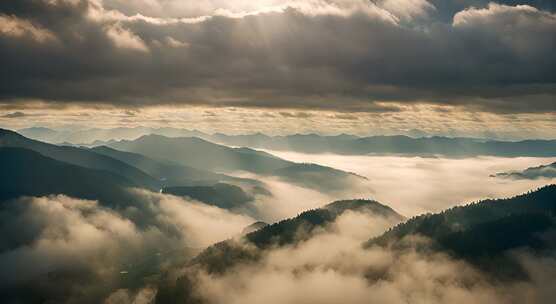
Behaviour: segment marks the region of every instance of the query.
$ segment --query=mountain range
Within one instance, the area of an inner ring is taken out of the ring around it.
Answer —
[[[288,182],[323,192],[329,192],[344,191],[352,187],[362,187],[367,182],[366,178],[355,174],[316,164],[291,162],[274,156],[268,153],[248,148],[233,148],[217,144],[195,137],[168,137],[157,135],[146,135],[134,140],[111,141],[108,145],[113,148],[118,150],[141,154],[151,158],[174,163],[189,167],[218,172],[230,172],[243,171],[265,176],[278,177]]]
[[[482,155],[512,157],[522,156],[543,157],[556,156],[556,140],[535,140],[507,141],[471,138],[433,136],[429,137],[411,137],[402,135],[392,136],[376,136],[362,137],[345,134],[330,136],[314,134],[298,134],[282,136],[270,136],[260,133],[244,135],[228,135],[220,133],[209,134],[194,130],[171,128],[126,128],[104,129],[91,129],[75,131],[59,131],[43,128],[27,128],[19,131],[25,136],[50,142],[68,142],[73,144],[102,145],[113,139],[135,139],[143,135],[156,134],[171,137],[198,137],[213,142],[231,146],[251,147],[251,148],[300,152],[305,153],[330,153],[352,155],[383,154],[418,155],[439,155],[453,157],[477,156]]]
[[[198,199],[206,203],[224,206],[235,206],[252,200],[254,195],[272,195],[264,183],[255,179],[235,177],[213,171],[244,171],[282,179],[287,182],[325,192],[345,190],[354,185],[366,183],[366,178],[332,168],[313,164],[300,164],[281,159],[268,153],[246,148],[232,148],[216,144],[197,138],[173,138],[156,135],[147,135],[133,141],[124,141],[112,142],[111,147],[101,146],[91,148],[70,146],[59,146],[30,139],[12,131],[0,129],[0,147],[19,148],[10,152],[10,158],[20,152],[33,151],[39,154],[33,160],[36,167],[50,167],[53,160],[69,165],[74,165],[73,169],[85,173],[87,168],[98,172],[87,174],[92,177],[100,171],[104,174],[109,173],[123,182],[114,182],[114,186],[121,185],[171,193]],[[22,195],[49,194],[39,189],[33,191],[14,192],[10,197],[18,193]],[[58,172],[44,172],[44,178],[49,177],[54,184],[56,181],[63,182],[54,175]],[[234,199],[221,201],[223,197],[233,194]],[[10,184],[16,188],[20,186],[14,179]],[[68,194],[77,193],[67,190],[58,193]],[[52,187],[51,194],[57,194],[56,187]],[[39,183],[26,186],[39,188]],[[86,195],[76,197],[89,198],[93,196]],[[89,182],[85,178],[83,183]]]

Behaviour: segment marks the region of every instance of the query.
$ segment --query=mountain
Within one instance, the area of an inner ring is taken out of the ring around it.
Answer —
[[[255,191],[259,190],[264,192],[264,185],[260,182],[252,179],[240,178],[230,176],[222,174],[218,174],[208,171],[182,165],[171,161],[157,160],[135,153],[121,151],[105,146],[90,148],[93,152],[107,156],[121,161],[137,168],[161,181],[163,187],[190,186],[209,185],[213,185],[220,182],[225,182],[243,186],[251,189]]]
[[[380,136],[360,137],[343,134],[336,136],[323,136],[315,134],[298,134],[286,136],[264,136],[260,134],[231,136],[222,134],[214,134],[210,139],[223,144],[237,146],[245,146],[264,149],[293,151],[305,153],[330,153],[352,155],[381,154],[420,155],[439,155],[451,157],[460,157],[486,155],[511,157],[524,156],[532,156],[539,157],[556,156],[556,140],[527,140],[514,142],[468,138],[456,138],[436,136],[430,137],[420,137],[416,138],[402,135],[390,136]]]
[[[325,192],[337,192],[353,188],[367,179],[367,178],[351,173],[320,165],[308,163],[299,163],[273,171],[273,175],[278,176],[289,182],[296,183],[308,188],[319,189],[326,189]]]
[[[366,179],[360,176],[328,167],[311,164],[301,164],[281,159],[268,153],[247,148],[231,148],[226,146],[215,144],[199,138],[171,138],[158,135],[148,135],[132,141],[124,140],[110,143],[110,147],[119,150],[142,154],[150,158],[178,163],[182,165],[210,171],[245,171],[268,176],[277,176],[291,183],[325,192],[347,190],[355,186],[363,186],[358,183],[366,183]]]
[[[240,187],[224,183],[217,183],[210,186],[193,186],[171,187],[166,187],[161,192],[179,196],[183,196],[225,209],[235,209],[245,207],[246,203],[253,201],[254,198],[246,193]]]
[[[134,184],[134,186],[156,190],[160,189],[160,182],[142,171],[125,163],[107,156],[96,153],[87,149],[67,146],[58,146],[37,141],[27,138],[15,132],[7,130],[0,129],[0,147],[17,147],[32,150],[50,158],[67,163],[87,168],[107,171],[122,176]]]
[[[399,222],[405,218],[389,207],[372,200],[361,200],[342,200],[331,203],[321,208],[307,211],[302,213],[296,217],[278,222],[246,236],[247,240],[259,248],[268,248],[272,246],[281,246],[294,243],[303,240],[303,235],[300,239],[299,232],[301,228],[305,231],[304,235],[308,236],[316,227],[323,227],[332,222],[346,211],[351,211],[364,213]]]
[[[510,172],[498,173],[494,175],[496,177],[518,179],[528,179],[551,178],[556,178],[556,162],[551,164],[528,168],[520,172]]]
[[[246,263],[255,261],[260,258],[261,251],[249,249],[248,244],[263,250],[293,244],[308,239],[316,228],[325,228],[347,210],[369,214],[390,220],[394,224],[403,221],[404,217],[389,207],[372,200],[344,200],[337,201],[318,209],[306,211],[293,218],[287,219],[264,227],[241,237],[240,241],[234,239],[220,242],[204,250],[190,264],[202,267],[210,273],[221,273],[240,263]]]
[[[365,246],[369,247],[374,245],[396,247],[404,246],[404,238],[413,235],[420,235],[429,238],[432,242],[430,247],[434,250],[444,251],[458,258],[462,258],[494,274],[501,274],[505,277],[515,277],[523,274],[519,266],[512,262],[504,253],[510,250],[518,248],[527,248],[539,252],[550,249],[556,249],[556,244],[548,238],[542,235],[556,228],[556,185],[549,185],[532,192],[506,199],[486,200],[464,206],[458,206],[437,214],[428,214],[415,217],[397,226],[378,237],[368,241]]]
[[[130,201],[124,188],[134,186],[132,182],[119,175],[106,171],[85,168],[58,161],[28,149],[0,147],[0,193],[0,201],[18,198],[22,196],[42,196],[54,194],[62,194],[83,199],[98,200],[104,203],[112,205]]]
[[[292,163],[278,158],[272,157],[265,153],[243,148],[231,148],[209,142],[199,138],[186,137],[180,138],[171,138],[158,135],[146,135],[132,141],[124,140],[110,144],[110,147],[120,150],[131,152],[139,153],[155,159],[162,159],[176,162],[183,165],[211,171],[229,171],[242,170],[257,173],[266,173],[292,164]]]
[[[31,128],[19,130],[25,135],[34,139],[55,143],[66,142],[74,144],[89,145],[94,142],[98,145],[107,145],[110,140],[132,140],[149,134],[171,137],[196,137],[223,145],[287,151],[293,151],[305,153],[330,153],[352,155],[382,154],[421,155],[439,155],[451,157],[479,156],[483,155],[513,157],[522,156],[545,157],[556,156],[556,140],[540,140],[506,141],[470,138],[433,136],[426,137],[420,132],[415,133],[421,136],[411,137],[402,135],[361,137],[345,134],[330,136],[314,134],[298,134],[283,136],[270,136],[260,133],[241,135],[230,135],[219,133],[209,134],[194,130],[175,128],[151,128],[141,127],[127,128],[126,127],[109,129],[61,130],[61,131],[44,128]]]
[[[219,143],[235,146],[245,146],[264,149],[293,151],[305,153],[330,153],[352,155],[382,154],[421,155],[439,155],[453,157],[478,156],[482,155],[512,157],[523,156],[545,157],[556,156],[556,140],[544,140],[504,141],[469,138],[456,138],[436,136],[428,137],[412,137],[400,135],[390,136],[380,136],[360,137],[342,134],[337,136],[323,136],[315,134],[299,134],[284,136],[268,136],[260,134],[231,136],[222,134],[215,134],[208,138]]]
[[[50,142],[51,142],[56,139],[55,138],[59,132],[48,128],[40,127],[31,127],[29,128],[21,129],[17,131],[20,134],[29,138],[39,140]]]
[[[268,136],[259,133],[251,135],[236,135],[234,136],[217,133],[210,137],[211,140],[228,145],[237,146],[244,146],[256,148],[261,148],[275,150],[287,150],[308,153],[318,153],[331,152],[336,150],[344,144],[348,144],[359,137],[344,134],[336,136],[323,136],[315,134],[299,134],[284,136]]]

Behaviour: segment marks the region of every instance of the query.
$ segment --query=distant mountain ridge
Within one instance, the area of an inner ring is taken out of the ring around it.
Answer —
[[[262,151],[258,151],[250,148],[234,148],[217,144],[195,137],[167,137],[159,135],[147,135],[131,141],[125,140],[109,143],[110,147],[118,150],[141,154],[151,158],[165,162],[171,162],[198,169],[219,172],[226,172],[243,171],[262,175],[279,177],[291,183],[325,192],[346,190],[347,187],[358,186],[367,181],[364,177],[329,167],[312,164],[291,162]]]
[[[244,135],[228,135],[220,133],[209,134],[195,130],[172,128],[137,128],[98,129],[82,130],[73,132],[67,131],[58,131],[42,128],[21,129],[22,134],[27,135],[32,138],[44,140],[51,142],[70,142],[74,144],[91,144],[100,145],[105,144],[111,140],[136,139],[143,135],[155,134],[170,137],[197,137],[210,141],[230,146],[235,146],[274,150],[293,151],[305,153],[330,153],[352,155],[381,154],[419,155],[439,155],[453,157],[480,156],[480,155],[513,157],[522,156],[543,157],[556,156],[556,140],[531,140],[511,141],[493,140],[472,138],[435,136],[427,137],[411,137],[403,135],[362,137],[345,134],[333,136],[326,136],[315,134],[298,134],[282,136],[270,136],[260,133]]]
[[[258,187],[263,188],[264,186],[261,182],[251,179],[233,177],[227,175],[214,173],[209,171],[186,166],[173,162],[155,160],[140,154],[129,152],[121,151],[105,146],[99,146],[90,149],[93,151],[119,160],[135,167],[160,180],[162,187],[191,186],[213,185],[219,182],[227,182],[235,184],[245,185],[251,187]]]

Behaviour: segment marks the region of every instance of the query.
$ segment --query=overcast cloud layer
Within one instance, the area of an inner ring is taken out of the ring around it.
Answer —
[[[499,113],[556,112],[556,57],[552,55],[556,47],[556,18],[553,1],[489,1],[389,0],[376,1],[350,0],[179,1],[65,0],[29,0],[25,1],[1,1],[0,6],[0,63],[4,70],[0,77],[0,103],[10,104],[41,100],[52,104],[73,102],[122,106],[172,104],[319,109],[374,112],[395,111],[400,103],[431,103],[466,106],[466,108]]]

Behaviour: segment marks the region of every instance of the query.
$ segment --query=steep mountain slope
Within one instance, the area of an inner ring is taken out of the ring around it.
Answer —
[[[77,166],[55,160],[44,156],[34,151],[20,148],[10,148],[0,147],[0,154],[0,201],[17,198],[21,196],[41,196],[53,194],[63,194],[74,197],[95,200],[99,200],[103,203],[111,205],[129,202],[129,197],[124,188],[135,185],[125,178],[107,171],[90,169]]]
[[[58,146],[29,139],[14,132],[2,129],[0,129],[0,147],[16,147],[23,148],[35,151],[43,155],[51,158],[60,161],[79,166],[92,169],[105,170],[124,177],[136,186],[157,190],[160,188],[160,182],[142,171],[125,163],[107,156],[98,154],[87,149],[65,146]]]

